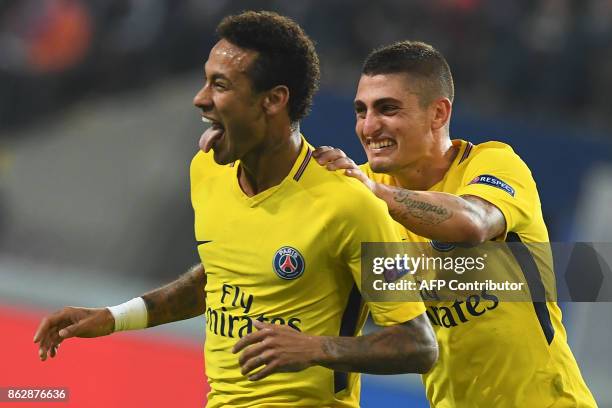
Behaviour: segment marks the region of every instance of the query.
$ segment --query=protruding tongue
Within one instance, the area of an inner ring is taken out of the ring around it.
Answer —
[[[202,134],[199,141],[199,145],[200,149],[206,153],[208,153],[212,147],[214,143],[222,137],[225,130],[220,128],[214,129],[210,127]]]

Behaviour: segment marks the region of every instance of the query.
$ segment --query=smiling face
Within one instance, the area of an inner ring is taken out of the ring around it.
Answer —
[[[411,86],[411,77],[407,74],[399,73],[375,75],[361,75],[354,103],[356,115],[356,132],[366,152],[369,165],[374,172],[392,174],[412,165],[428,154],[434,141],[431,129],[432,117],[432,110],[419,104],[419,95],[413,91],[417,86]]]
[[[205,83],[203,87],[194,98],[194,105],[202,110],[202,117],[212,123],[209,129],[205,131],[200,140],[200,148],[206,152],[213,148],[215,161],[220,164],[227,164],[243,157],[261,143],[265,137],[265,117],[262,105],[262,95],[254,91],[248,72],[249,68],[258,55],[256,51],[241,48],[222,38],[213,48],[205,65]]]

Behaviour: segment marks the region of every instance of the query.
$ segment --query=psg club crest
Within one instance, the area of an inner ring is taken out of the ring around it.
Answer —
[[[289,246],[284,246],[277,250],[273,259],[273,269],[280,278],[287,280],[292,280],[298,278],[303,274],[305,267],[305,262],[303,257],[298,250]]]

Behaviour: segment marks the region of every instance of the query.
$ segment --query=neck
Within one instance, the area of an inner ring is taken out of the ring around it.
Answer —
[[[444,142],[434,146],[423,156],[417,161],[391,174],[396,180],[401,187],[411,190],[417,190],[422,191],[427,190],[443,179],[458,153],[459,147],[453,145],[449,138],[445,138]]]
[[[285,129],[275,134],[268,135],[266,142],[243,157],[240,161],[240,167],[238,170],[238,178],[239,184],[245,194],[250,197],[279,184],[289,173],[298,157],[301,147],[302,142],[298,126],[295,130],[287,126]]]

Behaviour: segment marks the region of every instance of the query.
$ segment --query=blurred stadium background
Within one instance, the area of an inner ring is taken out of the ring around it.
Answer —
[[[105,339],[71,341],[62,347],[59,359],[40,364],[31,340],[41,315],[66,304],[93,306],[116,304],[173,279],[197,259],[192,234],[192,217],[188,193],[188,166],[203,127],[190,101],[202,83],[202,65],[214,41],[214,28],[222,16],[248,8],[273,10],[294,17],[317,42],[322,64],[322,85],[309,118],[301,124],[311,143],[339,146],[355,159],[364,160],[353,130],[352,99],[362,60],[372,48],[399,39],[418,39],[430,42],[445,54],[454,72],[457,91],[451,136],[477,142],[494,139],[509,142],[531,167],[538,185],[552,241],[612,241],[612,74],[612,0],[471,0],[367,1],[89,0],[7,0],[0,2],[0,325],[2,329],[0,386],[69,386],[72,407],[199,406],[206,392],[202,354],[203,320],[197,319],[141,333],[122,334]],[[586,379],[601,407],[612,407],[611,304],[563,304],[570,341]],[[365,377],[362,406],[426,406],[418,376]]]

